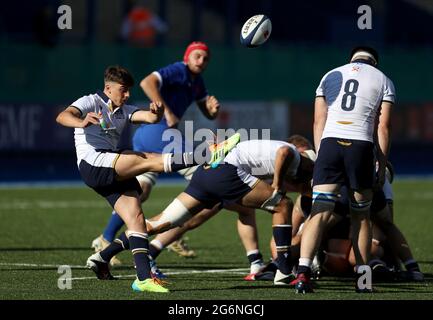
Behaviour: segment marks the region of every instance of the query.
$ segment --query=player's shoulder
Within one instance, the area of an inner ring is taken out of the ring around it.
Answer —
[[[339,66],[332,69],[326,72],[323,76],[321,80],[321,82],[322,82],[339,79],[342,77],[342,73],[344,72],[346,65],[342,65],[344,66]]]
[[[168,70],[181,72],[185,72],[187,71],[187,67],[186,66],[183,62],[179,61],[172,63],[165,66],[160,69],[161,70]]]
[[[99,99],[103,100],[103,97],[99,96],[101,95],[97,93],[89,93],[91,94],[84,95],[80,98],[83,99],[88,100],[95,101]]]
[[[87,105],[93,105],[97,103],[99,99],[103,99],[96,93],[92,93],[94,94],[89,94],[82,96],[76,100],[71,104],[72,106],[79,107]]]

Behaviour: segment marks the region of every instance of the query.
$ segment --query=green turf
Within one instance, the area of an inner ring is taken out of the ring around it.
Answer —
[[[73,265],[71,277],[92,277],[94,273],[82,267],[90,253],[90,241],[102,231],[111,211],[105,201],[88,188],[52,188],[0,189],[0,300],[9,299],[156,299],[226,299],[230,300],[249,299],[429,299],[433,297],[432,283],[433,263],[432,237],[433,223],[433,181],[397,181],[394,185],[396,222],[404,232],[421,267],[427,277],[427,284],[401,283],[376,284],[378,293],[371,295],[360,295],[353,292],[353,281],[333,278],[324,278],[318,282],[319,286],[315,294],[305,296],[295,295],[293,289],[276,287],[265,281],[247,282],[242,279],[246,272],[234,273],[226,272],[212,273],[207,271],[214,270],[248,268],[248,264],[236,230],[236,214],[223,211],[204,225],[188,234],[190,246],[197,252],[198,257],[193,259],[181,258],[169,252],[162,253],[159,259],[159,266],[164,271],[181,273],[171,275],[168,281],[169,294],[133,293],[130,287],[134,272],[129,252],[122,253],[119,257],[126,264],[113,270],[113,274],[128,276],[117,281],[100,281],[93,279],[72,280],[72,290],[59,290],[58,285],[59,275],[57,265]],[[181,191],[183,187],[157,187],[153,192],[150,199],[143,207],[146,215],[150,216],[159,212]],[[269,257],[268,242],[271,234],[270,215],[261,211],[257,215],[261,247],[265,257]]]

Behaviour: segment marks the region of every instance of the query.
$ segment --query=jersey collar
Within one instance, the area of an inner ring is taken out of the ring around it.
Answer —
[[[101,98],[107,105],[110,100],[109,98],[103,91],[99,90],[98,89],[97,93],[100,98]]]
[[[373,62],[369,59],[365,59],[359,58],[360,59],[356,59],[350,62],[353,63],[362,63],[370,65],[374,67],[376,67]]]
[[[113,109],[113,107],[112,103],[110,99],[104,92],[99,90],[97,93],[100,98],[106,103],[108,108],[111,113],[115,113],[116,111],[121,110],[120,106]]]

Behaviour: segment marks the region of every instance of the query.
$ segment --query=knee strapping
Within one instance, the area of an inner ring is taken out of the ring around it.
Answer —
[[[266,200],[261,206],[262,209],[272,212],[274,212],[277,205],[281,202],[284,197],[284,194],[275,190],[274,191],[271,197]]]
[[[368,213],[370,209],[372,201],[370,200],[366,200],[368,201],[363,201],[351,202],[351,208],[352,212],[357,213]]]
[[[174,199],[172,203],[164,210],[161,216],[158,220],[154,221],[146,220],[147,225],[149,234],[153,234],[162,232],[170,229],[176,227],[181,226],[193,216],[179,199]]]
[[[333,211],[335,207],[335,203],[337,199],[337,194],[336,194],[332,192],[328,192],[317,190],[313,191],[312,204],[312,213],[315,213],[327,211]]]

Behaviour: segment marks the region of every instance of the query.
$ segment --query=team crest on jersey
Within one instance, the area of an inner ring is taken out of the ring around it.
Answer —
[[[360,66],[353,66],[351,71],[354,72],[358,72],[360,70]]]
[[[124,119],[125,117],[123,110],[119,110],[119,111],[112,114],[112,117],[115,119]]]

